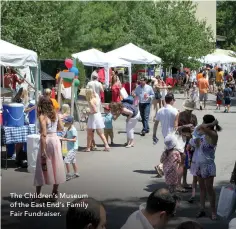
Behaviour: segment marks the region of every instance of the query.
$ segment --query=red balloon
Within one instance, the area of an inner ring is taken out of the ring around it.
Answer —
[[[65,65],[68,69],[72,68],[73,64],[73,61],[70,59],[66,59],[65,61]]]

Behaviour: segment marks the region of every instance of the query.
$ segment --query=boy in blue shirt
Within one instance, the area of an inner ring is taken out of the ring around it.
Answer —
[[[104,126],[105,124],[104,133],[105,137],[108,143],[108,137],[110,137],[111,141],[111,145],[114,145],[113,139],[114,137],[113,131],[113,127],[112,123],[113,117],[110,111],[110,110],[109,106],[105,106],[104,109],[105,114],[104,119]]]
[[[73,178],[79,177],[78,168],[76,162],[76,152],[78,149],[78,140],[77,131],[73,124],[74,120],[75,119],[71,116],[67,116],[64,120],[65,126],[67,129],[65,137],[60,140],[65,141],[67,141],[67,148],[68,152],[66,156],[65,157],[64,161],[66,165],[67,175],[66,174],[66,179],[67,181]],[[74,172],[74,174],[73,176],[70,172],[70,164],[72,164]]]

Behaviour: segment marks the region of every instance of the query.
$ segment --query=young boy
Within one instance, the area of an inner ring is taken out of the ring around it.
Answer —
[[[224,113],[228,113],[230,108],[231,101],[231,97],[230,99],[232,92],[232,90],[229,86],[229,84],[226,84],[226,88],[224,90],[224,97],[225,109]]]
[[[111,141],[111,145],[114,145],[113,138],[114,137],[113,132],[113,128],[112,121],[113,117],[111,113],[110,114],[110,110],[109,106],[105,106],[104,109],[105,114],[104,119],[105,128],[104,130],[104,134],[107,140],[108,143],[108,137],[110,137]]]
[[[73,178],[79,177],[78,168],[76,162],[76,152],[78,149],[78,142],[77,131],[73,124],[74,120],[75,119],[71,116],[67,116],[64,120],[65,126],[67,129],[65,137],[60,140],[65,141],[67,141],[67,148],[68,152],[66,156],[65,157],[64,161],[66,165],[67,175],[66,174],[66,179],[67,181]],[[74,174],[73,176],[70,172],[70,164],[72,164],[74,172]]]
[[[221,88],[218,88],[218,91],[216,95],[216,103],[217,107],[216,105],[216,110],[220,110],[220,106],[221,106],[224,95]]]

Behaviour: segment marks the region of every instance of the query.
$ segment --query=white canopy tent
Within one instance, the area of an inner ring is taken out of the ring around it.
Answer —
[[[209,54],[206,56],[202,57],[199,61],[203,63],[212,64],[217,64],[215,63],[224,64],[235,63],[236,61],[236,57],[233,56],[236,55],[236,53],[230,50],[218,49],[216,49],[213,54]]]
[[[111,56],[125,60],[133,64],[160,64],[161,62],[161,58],[154,55],[146,51],[131,43],[128,44],[123,46],[107,53],[110,57]]]
[[[0,65],[4,66],[5,67],[12,67],[21,68],[30,67],[30,70],[32,70],[34,76],[35,82],[35,98],[38,98],[38,70],[38,57],[36,52],[26,49],[23,48],[10,43],[3,40],[0,40]],[[36,104],[37,106],[37,99],[35,99]],[[37,130],[37,124],[36,126],[36,132]]]
[[[131,72],[131,63],[128,62],[124,60],[111,56],[108,55],[98,50],[93,48],[94,49],[91,49],[74,54],[72,54],[72,57],[79,60],[80,61],[86,66],[90,66],[103,67],[105,68],[105,81],[106,85],[109,85],[109,68],[114,67],[128,67],[130,72]],[[130,77],[131,77],[131,73],[130,73]]]
[[[19,67],[17,68],[26,67],[37,67],[38,65],[38,60],[37,53],[36,53],[33,51],[26,49],[20,47],[10,43],[3,40],[0,40],[0,65],[4,66]]]
[[[219,63],[220,64],[225,64],[234,63],[236,62],[236,58],[234,57],[229,56],[222,54],[215,55],[211,54],[210,54],[206,56],[200,59],[200,60],[202,63],[213,64]]]

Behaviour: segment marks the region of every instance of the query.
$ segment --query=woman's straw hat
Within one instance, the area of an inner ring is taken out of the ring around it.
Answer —
[[[187,110],[194,110],[194,106],[195,106],[194,102],[193,102],[189,100],[185,100],[183,104],[184,109]]]

